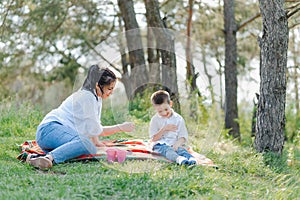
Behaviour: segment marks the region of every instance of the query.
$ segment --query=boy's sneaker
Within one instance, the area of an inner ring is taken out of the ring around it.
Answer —
[[[178,156],[176,160],[176,164],[177,163],[180,165],[188,165],[189,163],[188,159],[182,156]]]
[[[182,161],[181,164],[182,165],[189,165],[189,161],[186,159]]]
[[[194,157],[190,157],[188,161],[188,165],[196,165],[197,163],[196,159]]]

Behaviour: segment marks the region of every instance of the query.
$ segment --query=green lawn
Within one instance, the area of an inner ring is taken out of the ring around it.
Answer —
[[[197,166],[191,169],[173,164],[156,161],[141,161],[127,160],[121,164],[108,164],[105,160],[96,161],[67,163],[56,165],[49,171],[40,171],[16,159],[19,153],[17,145],[29,139],[34,139],[36,126],[42,117],[41,112],[30,107],[14,109],[1,109],[0,122],[1,151],[0,156],[0,199],[111,199],[241,199],[300,199],[300,154],[299,147],[294,144],[286,144],[285,151],[282,157],[277,157],[271,154],[264,156],[255,152],[251,147],[241,146],[227,140],[220,138],[212,143],[208,142],[211,138],[203,134],[216,132],[211,127],[199,135],[191,135],[192,144],[197,151],[204,154],[215,162],[219,168]],[[136,124],[139,133],[139,127],[144,128],[147,124]],[[287,159],[291,159],[290,166],[287,164]]]

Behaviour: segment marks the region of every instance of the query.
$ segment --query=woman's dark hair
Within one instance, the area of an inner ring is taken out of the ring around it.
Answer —
[[[105,69],[101,69],[100,72],[102,72],[102,74],[98,82],[98,84],[100,87],[105,85],[109,85],[116,80],[116,76],[110,69],[106,68]]]
[[[83,84],[82,89],[90,91],[97,97],[95,90],[96,83],[98,83],[99,86],[102,91],[102,89],[103,86],[108,85],[112,82],[116,80],[116,76],[115,75],[110,69],[106,68],[100,69],[98,65],[93,65],[89,68],[88,73],[88,74]]]

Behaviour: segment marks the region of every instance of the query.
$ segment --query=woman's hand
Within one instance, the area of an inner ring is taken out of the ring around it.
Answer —
[[[114,134],[118,132],[132,132],[135,128],[135,127],[134,123],[130,122],[123,122],[125,123],[109,126],[107,126],[103,127],[103,132],[98,135],[101,136],[108,136]]]
[[[106,147],[106,145],[101,142],[99,142],[94,145],[97,147]]]
[[[135,128],[135,126],[133,122],[124,122],[124,123],[117,125],[120,130],[120,131],[127,132],[132,132]]]
[[[100,141],[98,137],[99,136],[93,136],[95,137],[90,137],[91,140],[96,147],[106,147],[106,145],[105,145],[101,142]]]

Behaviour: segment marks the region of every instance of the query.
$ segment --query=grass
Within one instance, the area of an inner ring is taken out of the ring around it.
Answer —
[[[189,123],[192,145],[194,149],[210,158],[217,164],[219,168],[198,166],[191,169],[173,164],[149,160],[149,161],[128,160],[121,164],[109,164],[104,161],[75,162],[56,165],[50,170],[46,171],[37,170],[27,164],[19,162],[16,158],[19,152],[16,144],[20,144],[29,139],[34,139],[36,126],[43,117],[43,113],[29,104],[16,106],[12,105],[7,108],[1,107],[0,112],[0,135],[1,139],[0,166],[0,199],[173,199],[296,199],[300,199],[300,155],[299,144],[286,144],[284,154],[280,157],[270,154],[260,154],[255,152],[250,145],[240,145],[231,140],[223,139],[224,130],[221,129],[219,124],[214,120],[202,127]],[[142,138],[148,136],[145,132],[147,124],[139,120],[136,120],[137,131],[131,135],[120,135],[120,137],[133,137]]]

